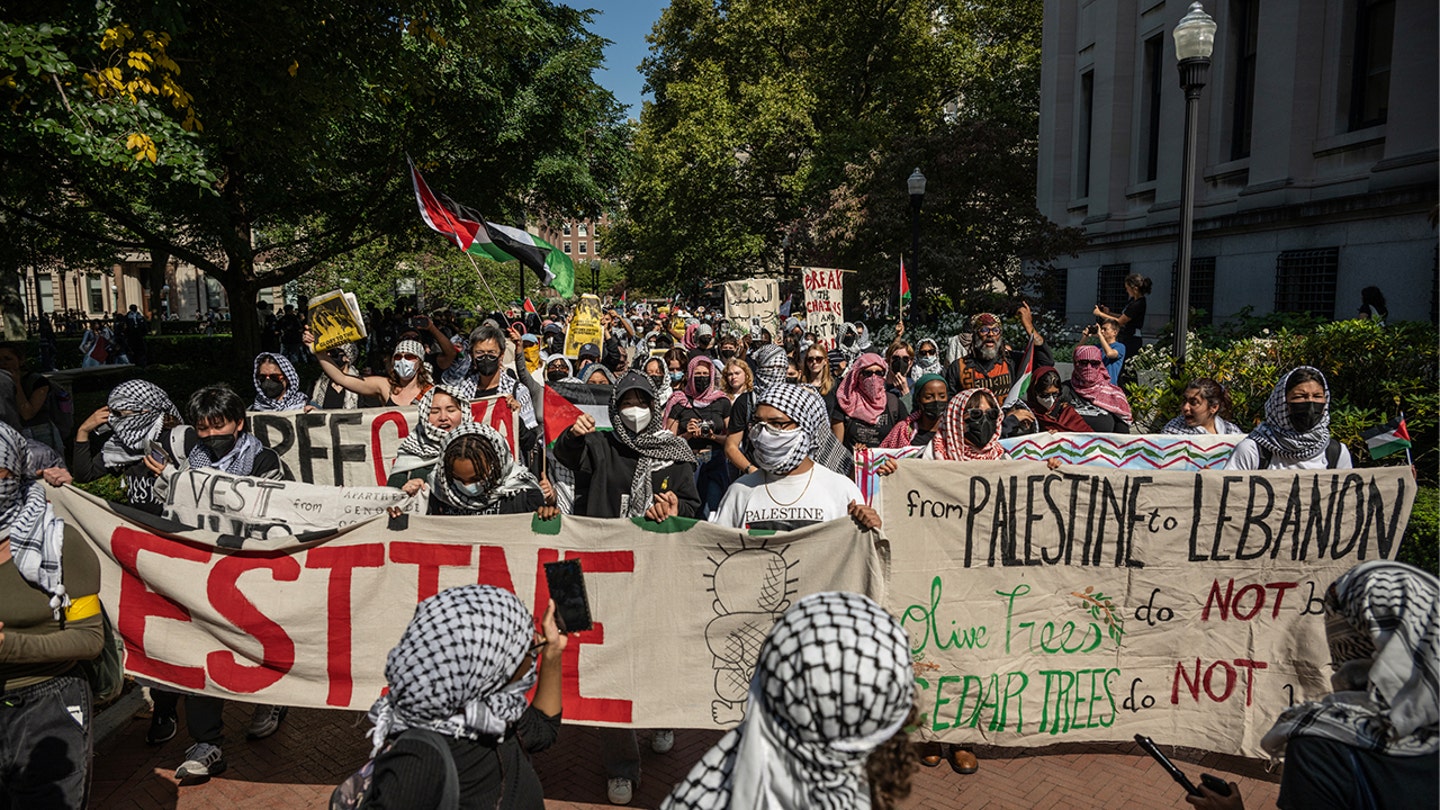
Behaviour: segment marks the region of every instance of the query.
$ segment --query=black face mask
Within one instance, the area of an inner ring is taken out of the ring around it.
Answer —
[[[1288,404],[1288,414],[1291,425],[1298,432],[1308,432],[1319,424],[1325,412],[1325,402],[1298,402]]]
[[[735,350],[731,349],[721,349],[719,353],[720,357],[725,360],[733,359],[737,354]]]
[[[709,337],[701,337],[696,340],[697,346],[703,349],[708,348],[713,340]]]
[[[286,388],[284,381],[267,380],[261,381],[260,388],[262,393],[268,398],[272,400],[278,400]]]
[[[889,364],[892,371],[898,374],[903,374],[908,370],[910,363],[909,358],[897,357],[892,357]]]
[[[475,358],[474,363],[476,368],[480,375],[487,377],[496,373],[499,368],[499,358],[487,356]]]
[[[949,404],[947,400],[940,400],[920,403],[920,410],[925,417],[932,419],[939,419],[945,412]]]
[[[842,343],[847,346],[853,345],[856,341],[855,335],[847,334],[842,339]]]
[[[979,448],[983,447],[994,437],[996,430],[996,421],[994,416],[988,415],[978,420],[969,418],[965,420],[964,438],[972,447]]]
[[[703,394],[710,388],[711,378],[707,376],[705,377],[696,377],[692,378],[695,390],[699,394]]]
[[[667,375],[656,375],[652,374],[647,376],[652,386],[656,390],[668,390],[668,379]]]
[[[228,435],[214,435],[201,438],[200,440],[205,446],[212,459],[217,461],[223,458],[233,450],[238,440],[238,433]]]
[[[547,380],[551,382],[559,382],[569,375],[565,370],[555,370],[547,372]]]

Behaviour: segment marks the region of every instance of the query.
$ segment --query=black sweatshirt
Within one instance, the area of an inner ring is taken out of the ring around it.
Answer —
[[[592,432],[579,437],[568,429],[555,441],[554,454],[556,459],[576,473],[576,490],[573,510],[575,515],[605,518],[623,517],[622,497],[628,501],[639,455],[606,432]],[[696,466],[693,462],[676,462],[652,472],[652,490],[654,494],[671,491],[678,497],[678,515],[684,517],[702,517],[702,504],[695,484]]]

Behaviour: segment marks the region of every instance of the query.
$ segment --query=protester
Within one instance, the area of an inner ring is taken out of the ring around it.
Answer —
[[[740,395],[734,400],[729,427],[730,433],[726,440],[725,453],[734,470],[740,474],[747,474],[759,469],[749,460],[748,428],[754,413],[756,399],[774,386],[783,385],[786,377],[786,355],[781,347],[767,344],[756,347],[750,355],[754,371],[753,390]]]
[[[786,383],[791,384],[801,384],[802,380],[800,362],[795,355],[787,355]]]
[[[82,336],[79,349],[82,356],[82,368],[90,368],[102,365],[108,361],[110,351],[109,342],[105,337],[99,321],[90,321],[87,326]]]
[[[740,340],[735,334],[724,334],[719,339],[717,346],[717,358],[721,364],[728,364],[732,359],[737,359],[741,356],[740,349]]]
[[[853,480],[821,463],[826,450],[823,440],[834,436],[826,428],[825,406],[819,395],[807,386],[777,385],[758,396],[754,417],[748,431],[753,462],[759,468],[733,482],[712,518],[715,524],[732,528],[788,530],[849,516],[864,528],[880,528],[880,516],[867,505]]]
[[[578,349],[576,364],[582,366],[600,362],[601,354],[599,346],[593,343],[585,343]]]
[[[690,359],[687,351],[677,347],[666,352],[663,358],[666,364],[667,372],[667,382],[671,392],[678,391],[684,386],[685,376],[685,371]]]
[[[1221,384],[1207,376],[1190,381],[1182,393],[1181,414],[1168,422],[1161,430],[1161,434],[1188,434],[1192,435],[1221,434],[1242,434],[1246,432],[1229,421],[1231,406],[1229,395]]]
[[[1265,404],[1263,422],[1236,445],[1226,465],[1226,469],[1254,470],[1277,469],[1349,469],[1354,466],[1348,448],[1330,436],[1328,405],[1330,396],[1327,382],[1322,372],[1310,366],[1300,366],[1286,373],[1276,384]]]
[[[828,354],[822,346],[813,345],[804,350],[803,357],[802,381],[816,390],[820,395],[826,399],[827,405],[833,408],[833,395],[837,386],[835,378],[831,376]]]
[[[615,375],[605,366],[598,362],[592,362],[582,368],[579,375],[580,380],[589,385],[613,385],[616,379]],[[667,382],[666,389],[667,396],[670,389]]]
[[[39,442],[62,454],[66,451],[64,439],[46,407],[51,390],[51,382],[41,374],[23,371],[24,352],[21,344],[0,344],[0,372],[7,374],[13,384],[13,399],[19,422],[19,432],[26,437]]]
[[[388,375],[362,377],[349,375],[326,353],[316,354],[321,369],[332,383],[356,394],[379,400],[389,407],[406,407],[418,401],[433,384],[428,364],[424,362],[425,348],[416,340],[401,340],[393,349]],[[314,334],[306,330],[302,341],[314,351]]]
[[[706,515],[714,511],[730,482],[728,467],[723,451],[732,405],[721,389],[713,384],[715,368],[713,361],[706,355],[696,355],[689,362],[685,387],[671,395],[665,406],[663,415],[665,428],[685,440],[695,455],[699,466],[696,484]]]
[[[472,400],[495,396],[507,397],[510,407],[519,414],[521,423],[520,444],[522,455],[528,454],[538,440],[538,423],[529,389],[520,383],[516,372],[510,372],[501,362],[509,347],[506,337],[493,320],[488,320],[470,334],[467,363],[458,362],[447,370],[443,381],[453,385],[465,399]]]
[[[915,688],[908,634],[888,612],[864,595],[823,591],[800,599],[771,629],[759,655],[743,722],[723,737],[673,790],[661,805],[664,810],[721,810],[725,808],[868,808],[888,810],[909,795],[916,764],[904,727],[915,721]]]
[[[838,349],[849,365],[861,354],[867,352],[870,347],[870,342],[863,323],[855,322],[848,322],[842,325]]]
[[[836,436],[848,450],[853,450],[859,447],[879,447],[894,427],[908,416],[908,412],[895,394],[888,392],[885,385],[886,367],[883,359],[877,354],[867,352],[858,355],[840,382],[837,390],[835,404],[830,413],[830,421]]]
[[[530,611],[512,593],[490,585],[470,585],[443,590],[420,604],[399,642],[388,654],[385,672],[388,690],[370,709],[373,766],[371,786],[360,806],[364,810],[415,810],[440,807],[449,790],[458,807],[497,807],[540,810],[545,805],[542,785],[526,755],[547,749],[558,736],[562,711],[561,665],[568,639],[557,630],[554,601],[549,602],[540,633],[536,633]],[[452,767],[459,783],[453,789],[446,783]],[[533,702],[525,700],[528,689],[535,687]]]
[[[916,360],[915,367],[911,373],[915,380],[924,375],[940,373],[942,368],[939,350],[939,344],[931,338],[923,338],[915,343]]]
[[[1389,316],[1385,298],[1382,291],[1377,286],[1367,286],[1361,290],[1361,304],[1358,310],[1358,318],[1364,320],[1374,320],[1383,328]]]
[[[472,412],[469,401],[463,398],[456,387],[443,384],[429,389],[418,403],[415,426],[399,446],[386,485],[393,487],[402,487],[409,481],[428,478],[443,449],[447,436],[459,426],[472,420]]]
[[[987,388],[1000,397],[1006,396],[1013,384],[1024,372],[1025,350],[1012,348],[1004,343],[1000,316],[989,313],[982,313],[971,317],[972,336],[969,354],[958,356],[944,368],[943,375],[953,394],[961,390],[982,387]],[[1028,303],[1022,303],[1017,311],[1025,331],[1034,344],[1033,362],[1037,366],[1053,366],[1053,358],[1043,336],[1035,328]]]
[[[428,513],[434,515],[492,515],[534,512],[546,504],[539,482],[525,466],[517,462],[502,436],[490,426],[467,421],[458,425],[444,436],[437,463],[432,465],[428,478],[423,483],[429,489]],[[417,478],[406,482],[402,490],[412,496],[422,488],[422,480]]]
[[[1325,592],[1323,605],[1326,636],[1335,672],[1330,676],[1334,692],[1320,701],[1308,701],[1286,709],[1260,743],[1274,758],[1284,760],[1277,806],[1286,810],[1317,808],[1369,808],[1395,810],[1435,806],[1440,770],[1440,698],[1437,694],[1437,639],[1440,635],[1440,585],[1432,574],[1401,562],[1377,560],[1360,564],[1338,578]],[[1208,810],[1244,810],[1239,785],[1230,782],[1227,798],[1202,785],[1199,796],[1186,797],[1191,805]]]
[[[886,390],[900,399],[901,403],[908,409],[913,400],[911,393],[911,372],[914,368],[914,349],[904,339],[896,338],[886,350],[886,361],[887,373],[885,377]]]
[[[642,372],[647,378],[659,397],[669,397],[672,392],[670,387],[667,364],[663,357],[651,356],[642,363]]]
[[[87,677],[75,671],[76,662],[94,659],[102,650],[105,632],[99,597],[101,574],[98,558],[87,541],[59,518],[47,500],[44,485],[22,473],[33,466],[27,441],[15,429],[0,423],[0,776],[0,806],[11,808],[80,808],[87,807],[92,756],[92,694]]]
[[[1082,339],[1077,347],[1089,344],[1093,341],[1103,351],[1103,362],[1112,384],[1119,386],[1121,372],[1126,353],[1126,347],[1119,339],[1119,324],[1112,320],[1101,320],[1098,324],[1087,327],[1082,334]]]
[[[106,406],[96,410],[78,427],[72,462],[72,473],[77,481],[90,483],[108,474],[121,476],[129,505],[159,515],[162,503],[154,494],[155,472],[141,460],[164,435],[182,422],[180,413],[161,388],[145,380],[129,380],[118,385],[110,392]]]
[[[258,411],[279,411],[309,409],[314,407],[300,387],[299,378],[290,360],[281,354],[262,353],[255,358],[253,376],[256,394],[250,409]]]
[[[1052,367],[1044,366],[1033,370],[1033,381],[1026,394],[1026,408],[1011,413],[1021,424],[1011,435],[1022,435],[1038,431],[1057,432],[1090,432],[1090,427],[1071,404],[1061,397],[1062,385],[1058,371]],[[1007,416],[1007,425],[1012,421]]]
[[[939,460],[960,461],[995,460],[1005,457],[1005,452],[999,443],[1000,405],[994,394],[986,388],[964,390],[950,400],[932,441],[926,451],[925,457]]]
[[[542,355],[542,363],[545,370],[545,379],[546,383],[579,382],[574,376],[570,361],[564,355],[550,354]]]
[[[319,408],[327,410],[378,407],[384,406],[384,399],[370,394],[363,394],[345,387],[331,379],[327,374],[322,374],[316,379],[309,399]],[[347,377],[358,380],[363,379],[356,365],[359,358],[359,350],[355,343],[345,343],[326,351],[325,356],[335,368]],[[320,367],[325,368],[323,358]]]
[[[1140,350],[1143,342],[1142,330],[1147,308],[1147,297],[1153,287],[1150,279],[1138,273],[1132,273],[1125,278],[1124,285],[1127,297],[1119,313],[1114,313],[1108,306],[1098,302],[1093,311],[1095,318],[1116,323],[1119,328],[1118,338],[1125,345],[1125,356],[1130,359],[1130,366]],[[1133,375],[1128,367],[1124,371],[1127,380]]]
[[[928,447],[946,411],[950,397],[945,380],[937,374],[927,374],[917,380],[914,387],[916,406],[914,411],[892,429],[880,446],[884,448]]]
[[[1112,382],[1105,368],[1101,348],[1093,345],[1076,347],[1074,355],[1074,370],[1070,380],[1062,387],[1061,398],[1078,412],[1091,432],[1102,433],[1128,434],[1133,420],[1129,403],[1124,391]]]

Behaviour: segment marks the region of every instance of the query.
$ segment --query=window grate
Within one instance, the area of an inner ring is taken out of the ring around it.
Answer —
[[[1124,282],[1130,271],[1130,263],[1104,265],[1100,267],[1098,277],[1096,295],[1097,303],[1110,307],[1113,312],[1120,313],[1128,301],[1128,295],[1125,289]]]
[[[1306,313],[1326,318],[1334,318],[1338,269],[1338,247],[1284,251],[1277,258],[1274,311]]]
[[[1188,306],[1192,313],[1200,309],[1199,316],[1190,318],[1189,323],[1191,327],[1212,325],[1214,318],[1214,301],[1216,262],[1215,257],[1193,257],[1191,263]],[[1177,297],[1173,292],[1179,289],[1178,262],[1172,262],[1170,315],[1173,323],[1178,314]]]

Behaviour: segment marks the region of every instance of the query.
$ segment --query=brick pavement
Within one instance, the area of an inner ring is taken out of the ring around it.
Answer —
[[[97,751],[91,807],[101,810],[207,809],[324,807],[332,787],[364,763],[367,747],[363,717],[357,713],[295,709],[277,734],[259,742],[242,741],[250,707],[232,703],[226,710],[226,728],[233,742],[225,747],[228,771],[204,784],[178,788],[172,776],[188,744],[183,729],[176,739],[155,749],[142,742],[149,720],[136,717]],[[978,749],[982,764],[979,774],[961,777],[945,767],[919,770],[911,798],[902,805],[908,809],[972,808],[976,810],[1162,808],[1186,808],[1182,793],[1158,765],[1132,745],[1063,744],[1042,749]],[[608,808],[594,730],[572,726],[563,728],[558,745],[534,758],[550,808]],[[719,737],[718,732],[677,731],[675,748],[665,756],[649,752],[647,732],[640,732],[644,779],[632,806],[651,809]],[[1263,762],[1183,750],[1171,756],[1195,782],[1202,770],[1239,782],[1248,807],[1273,807],[1278,793],[1277,774],[1266,774]]]

